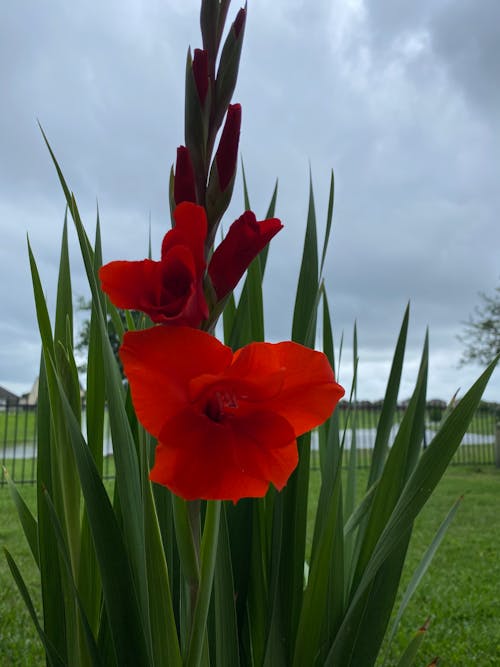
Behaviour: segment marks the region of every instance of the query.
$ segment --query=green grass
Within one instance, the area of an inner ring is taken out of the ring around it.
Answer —
[[[416,665],[427,665],[434,656],[440,655],[442,667],[497,666],[500,652],[500,591],[499,586],[500,574],[500,471],[492,467],[468,468],[455,466],[449,469],[434,495],[417,521],[402,584],[406,584],[443,518],[458,496],[465,496],[457,515],[425,578],[410,604],[395,640],[392,660],[401,653],[416,629],[430,616],[431,622]],[[0,665],[24,667],[43,664],[43,655],[37,637],[2,554],[0,568]],[[0,492],[0,546],[6,546],[17,561],[39,608],[37,572],[21,531],[8,489],[4,487]],[[20,490],[31,508],[35,506],[35,485],[25,485]],[[313,471],[311,478],[311,499],[317,495],[319,483],[319,471]],[[358,477],[360,494],[366,482],[366,471],[360,471]],[[313,509],[311,505],[309,527],[312,531]]]
[[[40,611],[38,572],[22,532],[8,487],[0,488],[0,547],[2,547],[0,566],[0,665],[16,667],[44,665],[44,656],[38,636],[12,577],[3,552],[5,546],[14,558],[32,594],[36,607]],[[21,489],[22,495],[32,510],[34,510],[36,501],[36,489],[34,485],[26,485]]]
[[[0,442],[3,445],[12,445],[16,443],[28,442],[30,443],[34,441],[36,425],[36,414],[34,410],[26,410],[11,408],[7,411],[3,410],[0,411]]]
[[[476,468],[452,466],[448,471],[416,522],[403,577],[401,596],[413,572],[449,509],[458,497],[464,494],[464,499],[435,558],[408,607],[394,642],[394,647],[389,664],[394,665],[415,632],[430,615],[431,621],[416,663],[418,667],[428,665],[433,657],[441,656],[440,667],[497,666],[500,653],[500,558],[500,471],[492,467]],[[316,470],[311,477],[311,499],[318,493],[320,474]],[[358,495],[364,491],[368,472],[363,470],[358,473]],[[312,529],[314,509],[311,505],[309,512],[309,534]]]

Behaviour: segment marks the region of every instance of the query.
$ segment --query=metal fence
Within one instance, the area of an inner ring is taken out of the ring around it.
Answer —
[[[36,427],[37,415],[36,406],[25,405],[20,402],[7,402],[0,406],[0,455],[2,464],[7,470],[12,479],[18,483],[33,483],[36,478]],[[349,410],[348,402],[343,402],[338,406],[340,427],[345,429],[345,457],[355,442],[357,467],[365,468],[370,465],[381,405],[358,401],[355,410]],[[500,416],[500,406],[486,404],[478,409],[464,438],[453,460],[454,464],[475,465],[489,465],[495,463],[495,433],[496,423]],[[445,406],[434,402],[427,405],[426,412],[426,425],[423,448],[429,443],[437,429],[445,411]],[[105,435],[104,464],[104,477],[112,477],[114,473],[111,440],[109,432]],[[390,445],[395,436],[406,407],[402,405],[397,409],[391,434]],[[313,437],[313,465],[317,466],[318,458],[314,450],[317,450],[317,438]],[[0,487],[5,484],[4,476],[0,474]]]

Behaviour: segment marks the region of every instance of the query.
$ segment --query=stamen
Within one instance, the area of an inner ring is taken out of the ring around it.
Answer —
[[[238,403],[235,392],[229,391],[215,391],[213,395],[208,400],[205,407],[205,413],[212,421],[221,422],[227,411],[228,410],[238,409]]]

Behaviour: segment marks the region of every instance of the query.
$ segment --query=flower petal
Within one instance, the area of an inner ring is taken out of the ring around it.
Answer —
[[[297,450],[293,430],[284,419],[271,413],[261,413],[250,419],[233,419],[216,423],[206,416],[188,408],[171,417],[161,430],[155,456],[155,463],[150,475],[151,480],[166,486],[185,499],[219,499],[236,501],[243,497],[261,497],[265,495],[271,481],[278,489],[283,487],[298,461]]]
[[[193,256],[199,277],[201,277],[205,267],[204,247],[207,231],[207,225],[206,214],[204,208],[190,202],[182,202],[174,209],[173,216],[175,221],[175,225],[165,236],[162,243],[162,261],[165,259],[170,249],[176,245],[182,245],[189,248]]]
[[[281,392],[268,401],[266,408],[277,412],[291,423],[297,436],[302,434],[323,423],[332,413],[335,407],[344,394],[344,390],[335,380],[333,372],[326,355],[293,342],[281,342],[273,345],[278,356],[281,366],[286,369],[285,378]]]
[[[224,371],[231,363],[232,351],[216,339],[204,332],[188,327],[169,327],[157,326],[146,330],[126,333],[120,351],[125,373],[130,383],[133,402],[138,418],[148,431],[156,437],[167,420],[187,405],[189,401],[188,389],[191,378],[204,373],[215,375]]]
[[[158,286],[161,282],[161,266],[159,262],[147,259],[142,261],[114,261],[103,266],[99,269],[99,273],[102,289],[109,297],[113,304],[118,308],[140,310],[144,312],[144,308],[151,304],[156,302],[156,297]]]

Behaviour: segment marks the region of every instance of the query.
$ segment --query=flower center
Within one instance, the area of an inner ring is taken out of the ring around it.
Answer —
[[[223,419],[227,412],[238,408],[238,404],[236,396],[233,391],[215,391],[208,399],[204,411],[207,417],[209,417],[212,421],[219,422]]]

